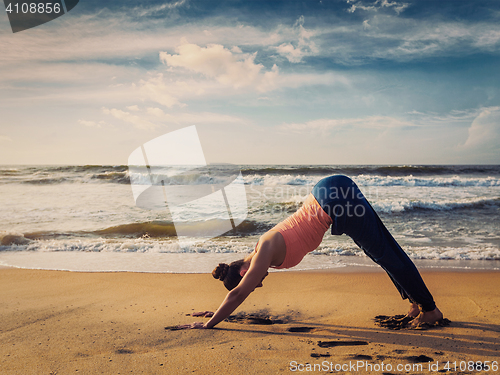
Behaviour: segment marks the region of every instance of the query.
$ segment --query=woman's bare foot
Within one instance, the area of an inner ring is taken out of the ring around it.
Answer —
[[[416,318],[411,321],[410,325],[413,329],[424,323],[430,324],[434,324],[440,320],[443,319],[443,315],[440,310],[436,307],[434,310],[427,312],[420,312],[420,313]]]
[[[414,303],[413,302],[410,308],[410,309],[406,315],[406,317],[415,318],[420,314],[420,310],[418,305]]]

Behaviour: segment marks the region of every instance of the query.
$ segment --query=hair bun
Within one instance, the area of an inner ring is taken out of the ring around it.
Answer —
[[[224,281],[229,269],[229,265],[224,263],[219,263],[219,264],[212,272],[213,277],[222,281]]]

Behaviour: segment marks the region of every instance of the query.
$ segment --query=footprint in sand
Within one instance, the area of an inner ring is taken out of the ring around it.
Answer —
[[[368,342],[362,341],[319,341],[317,346],[324,348],[330,347],[345,346],[353,346],[368,345]]]
[[[410,356],[406,357],[406,359],[414,363],[420,363],[433,362],[433,359],[427,356],[423,355],[418,355],[420,356]]]
[[[287,331],[292,332],[297,332],[301,333],[306,332],[310,332],[315,329],[312,327],[307,327],[304,326],[300,327],[291,327],[287,329]]]

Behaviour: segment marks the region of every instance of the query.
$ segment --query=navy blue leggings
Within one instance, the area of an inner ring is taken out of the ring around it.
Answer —
[[[387,273],[404,299],[408,298],[412,302],[416,303],[425,311],[433,311],[436,306],[432,297],[414,264],[386,228],[374,210],[353,181],[348,177],[341,175],[335,175],[323,179],[317,183],[311,192],[325,212],[332,218],[333,222],[331,229],[333,235],[347,234],[363,250],[365,254],[382,267]]]

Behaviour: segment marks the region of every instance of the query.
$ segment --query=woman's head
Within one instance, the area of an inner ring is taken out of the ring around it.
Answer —
[[[222,281],[227,290],[232,290],[238,285],[242,278],[241,272],[241,268],[245,263],[244,258],[233,262],[229,264],[221,263],[214,269],[212,273],[213,277]]]

